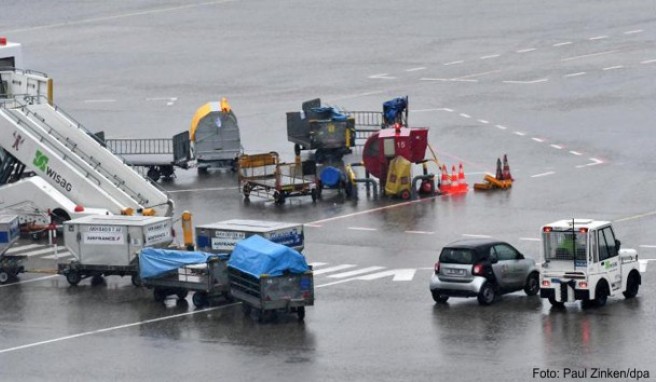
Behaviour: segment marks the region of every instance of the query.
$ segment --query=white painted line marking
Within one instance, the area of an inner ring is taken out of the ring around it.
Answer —
[[[404,232],[410,234],[420,234],[431,235],[435,233],[431,231],[420,231],[408,230]]]
[[[514,134],[520,136],[525,136],[526,134],[526,133],[518,131],[515,131]]]
[[[372,95],[379,94],[383,93],[383,91],[370,91],[372,92],[367,92],[355,94],[339,96],[334,98],[331,99],[333,100],[338,100],[351,99],[366,96]]]
[[[445,63],[442,65],[452,65],[464,63],[464,61],[462,60],[456,60],[458,61],[447,62],[449,63]]]
[[[63,341],[112,331],[159,322],[175,318],[183,317],[205,312],[232,307],[238,303],[234,303],[225,305],[198,310],[151,319],[117,326],[111,327],[75,334],[52,339],[9,348],[1,349],[0,354],[34,347]]]
[[[474,83],[479,81],[475,79],[470,79],[450,78],[433,78],[423,77],[419,79],[421,80],[419,81],[425,81],[446,82],[467,82]]]
[[[365,273],[369,273],[381,270],[381,269],[385,269],[385,267],[377,266],[373,266],[365,268],[336,274],[329,275],[328,277],[333,278],[345,278],[363,274]]]
[[[499,69],[494,69],[496,70],[492,70],[484,72],[474,73],[457,77],[458,78],[454,78],[454,80],[462,80],[474,77],[477,77],[489,74],[501,72],[503,70]]]
[[[129,17],[140,16],[168,12],[173,12],[185,9],[195,8],[213,5],[217,5],[237,1],[235,0],[220,0],[218,1],[211,1],[194,4],[189,4],[164,8],[148,10],[115,15],[98,17],[52,24],[33,27],[10,30],[5,30],[4,33],[12,33],[24,31],[30,31],[55,28],[76,25],[92,23],[100,21],[119,19]]]
[[[310,265],[314,268],[323,266],[328,264],[329,263],[321,262],[313,262],[308,265]]]
[[[36,248],[44,248],[45,246],[46,245],[38,244],[30,244],[16,247],[12,247],[5,252],[5,254],[13,254],[13,253],[25,251]]]
[[[551,144],[550,147],[552,147],[552,148],[560,150],[563,149],[563,146],[555,144]]]
[[[533,137],[532,140],[533,140],[540,143],[544,142],[544,140],[540,138]]]
[[[417,112],[422,112],[439,111],[450,111],[452,112],[454,110],[443,108],[433,108],[431,109],[412,109],[412,112],[416,113]]]
[[[331,267],[321,269],[313,272],[314,275],[317,275],[326,273],[335,272],[339,271],[356,267],[356,265],[348,264],[341,264],[343,265],[339,265]]]
[[[552,171],[550,171],[548,172],[542,173],[530,176],[533,178],[541,177],[546,176],[552,175],[556,173]]]
[[[582,154],[582,153],[575,151],[569,151],[569,153],[570,153],[577,156],[581,156]]]
[[[396,77],[391,76],[387,75],[390,73],[379,73],[381,74],[376,74],[368,76],[368,78],[373,79],[395,79]]]
[[[656,248],[656,245],[639,245],[640,248]]]
[[[217,188],[204,188],[192,189],[172,190],[167,190],[167,193],[176,193],[189,192],[210,191],[218,191],[233,190],[240,189],[237,187],[219,187]]]
[[[416,67],[414,68],[407,69],[404,71],[408,72],[412,72],[417,71],[424,70],[427,68],[425,67]]]
[[[112,103],[118,101],[115,99],[94,99],[90,100],[84,100],[84,103]]]
[[[471,118],[471,116],[467,114],[463,113],[460,113],[459,115],[465,118]]]
[[[603,161],[595,158],[589,158],[592,162],[587,164],[581,165],[577,165],[576,168],[580,168],[593,166],[598,165],[604,163]]]
[[[0,288],[6,287],[10,287],[16,285],[20,285],[22,284],[35,282],[44,280],[60,276],[58,275],[47,275],[49,276],[45,276],[27,280],[22,280],[17,282],[1,285],[0,284]],[[1,350],[0,353],[2,352]]]
[[[357,279],[360,280],[368,281],[385,277],[393,276],[393,281],[412,281],[415,275],[416,269],[396,269],[394,270],[390,270],[372,274],[358,277]]]
[[[478,123],[479,122],[483,124],[489,124],[489,121],[481,119],[478,119]]]
[[[577,73],[572,73],[564,75],[564,77],[568,78],[573,77],[581,76],[586,74],[586,72],[575,72]]]
[[[532,238],[522,237],[524,238],[519,238],[520,241],[534,241],[539,242],[542,240],[539,238]]]
[[[323,226],[319,224],[305,224],[306,227],[319,228],[320,228]]]
[[[347,228],[351,230],[368,231],[374,231],[378,230],[376,228],[360,227],[349,227]]]
[[[533,80],[529,81],[511,80],[502,81],[503,83],[514,84],[534,84],[539,83],[548,82],[548,79],[544,78],[542,79]]]
[[[462,236],[470,237],[475,238],[491,238],[491,236],[490,235],[472,234],[462,234]]]
[[[373,208],[365,210],[332,217],[313,221],[307,223],[316,224],[323,223],[362,215],[369,214],[376,212],[390,209],[401,208],[405,207],[412,204],[416,204],[429,202],[435,200],[440,196],[432,196],[420,199],[403,202],[398,203],[381,207]]]
[[[487,59],[495,58],[500,57],[500,54],[492,54],[494,55],[489,55],[480,57],[480,59],[484,60]]]
[[[573,42],[567,41],[568,42],[564,42],[553,44],[553,47],[557,47],[569,45],[573,44]]]
[[[517,50],[516,53],[526,53],[538,50],[535,48],[526,48],[528,49]]]
[[[606,67],[601,70],[607,71],[608,70],[612,70],[624,68],[624,66],[620,65],[616,66]]]
[[[565,62],[584,58],[593,57],[597,56],[610,54],[615,53],[618,51],[616,50],[610,50],[612,51],[607,51],[589,54],[577,56],[570,57],[561,59],[561,62]]]
[[[641,64],[648,64],[656,62],[656,59],[649,59],[651,60],[646,60],[641,62]]]
[[[507,128],[506,126],[500,125],[495,125],[496,127],[502,130],[506,130]]]
[[[610,36],[605,35],[602,35],[598,36],[591,37],[588,39],[592,41],[597,40],[606,39]]]
[[[642,33],[644,31],[641,29],[636,29],[638,30],[633,30],[622,32],[626,35]]]

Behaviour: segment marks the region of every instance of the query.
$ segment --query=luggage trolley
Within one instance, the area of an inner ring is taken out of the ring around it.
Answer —
[[[186,298],[189,291],[193,291],[192,302],[196,307],[201,308],[209,305],[211,299],[222,296],[228,301],[232,301],[229,285],[227,267],[228,255],[220,255],[194,251],[186,251],[151,248],[143,248],[139,254],[140,272],[141,279],[144,286],[153,289],[154,301],[163,302],[169,295],[175,295],[181,300]]]
[[[311,196],[313,203],[317,198],[316,162],[310,161],[295,163],[280,163],[278,152],[269,152],[271,153],[248,155],[244,154],[239,157],[238,175],[240,187],[245,199],[249,200],[251,194],[263,197],[273,197],[275,203],[279,205],[284,204],[286,198],[298,196]]]

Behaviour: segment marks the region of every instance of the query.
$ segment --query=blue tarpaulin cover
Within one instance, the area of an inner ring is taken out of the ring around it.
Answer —
[[[383,109],[384,119],[388,124],[393,123],[398,120],[398,119],[407,107],[407,96],[405,97],[400,97],[387,101],[383,103]]]
[[[275,276],[281,275],[286,271],[293,273],[303,273],[310,269],[304,256],[292,248],[280,244],[274,243],[258,235],[254,235],[246,239],[239,241],[235,247],[228,262],[228,267],[234,268],[258,278],[264,274]]]
[[[346,121],[348,117],[348,115],[347,115],[336,108],[332,106],[324,106],[320,107],[312,108],[314,112],[322,114],[326,113],[326,114],[330,113],[330,119],[334,121]]]
[[[210,257],[219,257],[215,254],[196,251],[185,251],[146,247],[141,250],[139,256],[139,261],[140,277],[143,279],[155,277],[179,268],[183,266],[193,264],[206,263]]]

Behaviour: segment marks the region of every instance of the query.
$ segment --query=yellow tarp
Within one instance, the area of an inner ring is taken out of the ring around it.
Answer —
[[[224,111],[222,112],[230,112],[231,108],[228,103],[226,98],[222,98],[221,102],[209,102],[198,108],[193,117],[190,128],[190,140],[195,142],[195,133],[199,123],[206,116],[212,112]]]

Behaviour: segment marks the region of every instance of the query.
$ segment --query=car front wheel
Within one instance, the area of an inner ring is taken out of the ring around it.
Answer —
[[[528,277],[526,281],[526,284],[524,288],[525,293],[529,296],[534,296],[538,293],[540,288],[539,281],[539,274],[536,272],[532,272]]]

